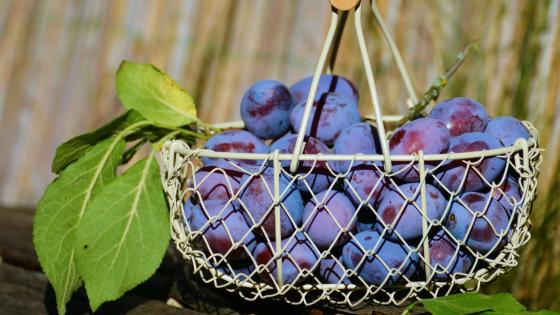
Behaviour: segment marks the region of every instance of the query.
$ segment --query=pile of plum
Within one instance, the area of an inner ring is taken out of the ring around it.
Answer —
[[[277,283],[277,261],[282,261],[282,280],[285,285],[308,281],[325,283],[388,286],[411,281],[447,281],[452,277],[470,273],[487,258],[495,256],[508,241],[522,194],[519,184],[519,176],[504,155],[466,160],[448,160],[426,163],[426,213],[422,214],[418,164],[411,162],[394,162],[393,173],[385,174],[382,162],[345,161],[300,161],[296,173],[289,173],[289,160],[283,160],[279,184],[281,198],[279,219],[282,253],[277,255],[274,194],[274,170],[270,159],[264,161],[202,158],[203,165],[189,181],[190,194],[184,205],[185,220],[190,232],[196,236],[195,245],[212,257],[212,265],[236,279]],[[411,121],[394,131],[389,140],[390,154],[399,155],[480,151],[510,146],[519,138],[529,139],[532,135],[520,121],[512,117],[491,118],[480,104],[472,99],[457,97],[438,103],[428,115]],[[242,99],[240,109],[246,130],[228,130],[215,135],[204,144],[206,149],[222,152],[270,153],[278,149],[280,153],[292,153],[300,128],[311,79],[307,77],[288,88],[280,82],[270,80],[258,81],[247,90]],[[321,75],[307,128],[303,154],[371,155],[381,153],[376,127],[362,120],[358,109],[358,92],[349,80],[337,75]],[[424,244],[428,241],[429,261],[424,253]],[[424,233],[423,220],[429,233]]]

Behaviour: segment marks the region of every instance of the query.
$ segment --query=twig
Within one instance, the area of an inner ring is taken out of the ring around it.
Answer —
[[[411,108],[407,114],[397,121],[385,122],[385,128],[388,130],[393,130],[403,125],[407,122],[421,115],[423,116],[425,108],[433,101],[438,98],[443,90],[448,84],[449,81],[463,63],[469,53],[471,48],[476,47],[476,42],[471,42],[462,52],[458,54],[455,61],[451,66],[447,68],[445,73],[439,76],[434,80],[429,88],[422,96],[418,102]]]

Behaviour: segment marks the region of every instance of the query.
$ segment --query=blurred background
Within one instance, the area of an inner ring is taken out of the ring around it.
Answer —
[[[49,168],[56,147],[66,139],[97,127],[123,111],[116,97],[114,75],[122,59],[153,64],[166,71],[194,96],[201,119],[208,122],[220,122],[239,119],[239,101],[246,88],[259,79],[274,79],[290,84],[313,72],[327,28],[330,15],[328,0],[151,0],[0,0],[0,205],[14,207],[34,207],[48,183],[54,178]],[[418,94],[422,93],[468,43],[477,39],[478,50],[469,56],[441,97],[468,96],[481,102],[492,115],[511,115],[531,121],[541,132],[541,144],[545,149],[538,196],[532,212],[532,239],[520,254],[520,266],[494,283],[483,287],[487,292],[510,291],[528,307],[560,310],[560,169],[558,154],[560,146],[560,0],[469,0],[378,0],[380,10],[411,74]],[[388,48],[375,24],[367,1],[364,1],[364,26],[384,113],[396,114],[406,112],[406,93]],[[360,89],[362,114],[373,114],[372,106],[367,95],[366,82],[352,25],[348,24],[343,37],[335,71],[351,79]]]

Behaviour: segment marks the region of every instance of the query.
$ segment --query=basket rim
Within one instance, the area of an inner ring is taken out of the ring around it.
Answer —
[[[473,159],[482,158],[514,153],[532,148],[538,148],[538,133],[535,127],[528,121],[522,121],[532,136],[529,140],[522,139],[518,139],[516,143],[510,146],[487,150],[456,153],[432,154],[422,154],[423,161],[442,162],[440,161]],[[267,153],[223,152],[200,148],[193,148],[187,147],[176,147],[177,151],[189,156],[212,158],[236,159],[249,160],[267,160],[272,158],[273,152]],[[304,161],[362,161],[383,162],[385,157],[381,154],[359,154],[299,154],[299,160]],[[390,160],[396,162],[406,162],[419,161],[420,155],[415,153],[406,155],[403,154],[395,155],[390,154]],[[221,129],[235,129],[244,128],[243,121],[232,121],[230,122],[212,124],[214,126]],[[291,161],[295,154],[280,153],[277,160],[284,161]],[[400,116],[384,116],[382,120],[387,121],[398,120]],[[181,140],[167,140],[170,142],[184,142]],[[365,116],[365,120],[371,120],[371,117]]]

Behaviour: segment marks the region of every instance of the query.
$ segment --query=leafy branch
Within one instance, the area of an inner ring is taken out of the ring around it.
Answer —
[[[160,264],[169,242],[168,213],[165,199],[159,177],[159,169],[155,156],[164,141],[174,137],[180,138],[192,145],[199,139],[205,139],[218,130],[198,120],[192,97],[167,75],[152,65],[140,64],[124,61],[119,68],[116,77],[117,93],[123,105],[128,111],[95,131],[72,138],[58,147],[51,168],[58,176],[47,188],[38,205],[34,223],[33,241],[41,266],[52,284],[56,294],[58,312],[64,314],[72,293],[85,284],[91,307],[95,311],[102,303],[116,299],[151,276]],[[152,144],[152,150],[121,175],[117,176],[118,167],[130,161],[147,144]]]

